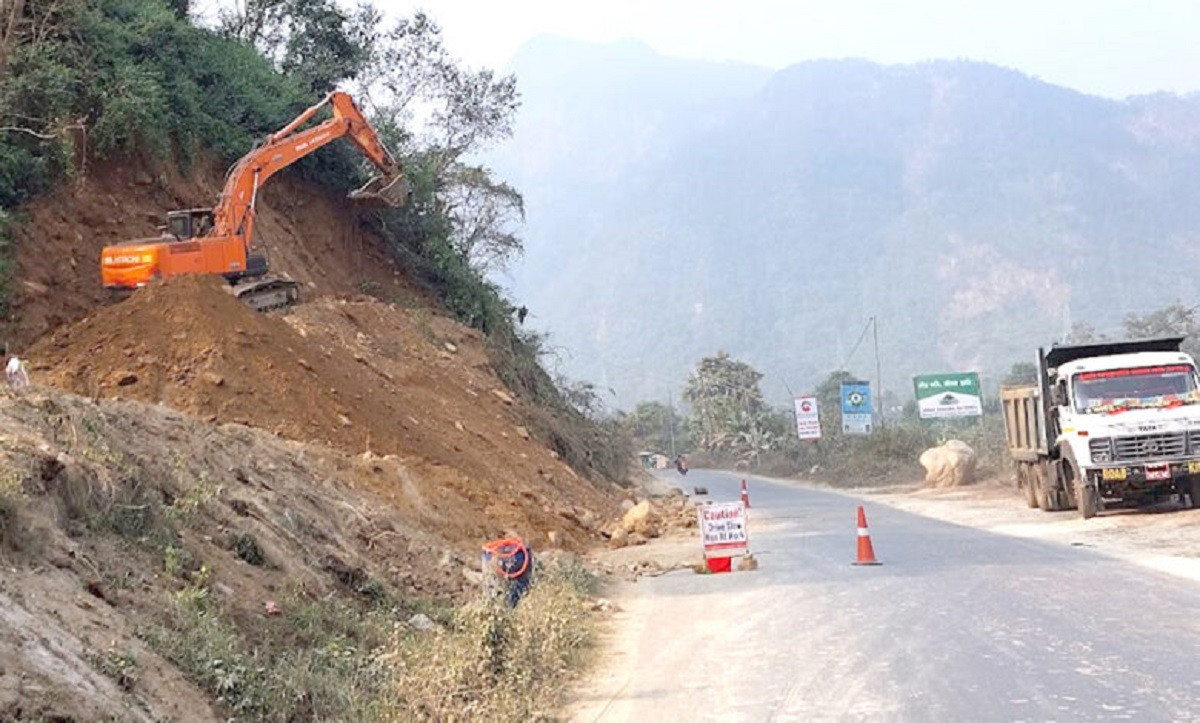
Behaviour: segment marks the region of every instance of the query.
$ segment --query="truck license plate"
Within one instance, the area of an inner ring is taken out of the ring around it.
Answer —
[[[1167,480],[1171,477],[1169,464],[1165,463],[1151,465],[1146,465],[1145,472],[1147,480]]]
[[[1195,474],[1200,473],[1200,461],[1188,461],[1188,474]]]
[[[1124,468],[1106,468],[1102,470],[1102,479],[1109,481],[1121,481],[1127,479],[1127,470]]]

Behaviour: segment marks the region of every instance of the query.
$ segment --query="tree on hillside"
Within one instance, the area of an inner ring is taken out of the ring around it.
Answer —
[[[0,6],[0,78],[4,78],[8,57],[18,37],[18,30],[24,18],[25,8],[25,0],[8,0],[5,6]]]
[[[1148,339],[1177,336],[1186,336],[1182,350],[1194,356],[1200,355],[1200,320],[1197,319],[1195,307],[1188,307],[1177,303],[1159,309],[1144,315],[1128,314],[1123,321],[1124,330],[1130,339]]]
[[[773,412],[764,402],[759,384],[763,375],[748,364],[732,358],[722,350],[716,356],[703,358],[687,381],[683,396],[690,405],[689,429],[696,444],[708,451],[755,463],[759,455],[780,445],[779,428]]]
[[[379,11],[369,2],[360,2],[351,10],[346,10],[335,0],[245,0],[219,10],[219,32],[252,45],[275,64],[278,69],[298,80],[314,94],[330,91],[341,82],[355,78],[368,61],[381,17]]]
[[[451,221],[454,230],[451,239],[455,249],[471,266],[484,271],[503,268],[523,250],[522,240],[515,234],[515,225],[524,221],[524,201],[520,193],[508,183],[495,179],[486,168],[464,165],[450,171],[450,181],[444,193],[444,211]]]
[[[1001,383],[1005,385],[1016,385],[1031,384],[1037,382],[1037,366],[1032,362],[1015,362]]]
[[[640,402],[633,411],[621,417],[621,423],[634,439],[640,448],[665,454],[678,452],[687,448],[686,432],[683,417],[675,410],[659,402]]]
[[[479,271],[498,268],[522,252],[522,243],[515,233],[515,226],[524,220],[524,200],[513,187],[495,179],[490,169],[466,160],[511,135],[513,121],[520,103],[514,76],[497,77],[490,69],[474,70],[463,67],[443,46],[441,28],[425,14],[419,12],[374,35],[366,65],[356,84],[358,95],[364,99],[389,141],[403,150],[415,181],[410,220],[437,218],[448,221],[443,228],[422,227],[425,234],[439,237],[460,259]]]
[[[1070,345],[1078,345],[1096,343],[1106,341],[1107,337],[1103,334],[1098,333],[1090,323],[1083,321],[1075,321],[1065,338],[1064,343]]]

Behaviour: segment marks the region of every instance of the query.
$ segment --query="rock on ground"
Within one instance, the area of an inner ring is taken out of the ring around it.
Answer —
[[[977,460],[974,450],[964,442],[952,439],[939,446],[928,449],[920,455],[919,461],[926,471],[925,482],[929,487],[955,487],[971,483],[974,478]]]
[[[642,500],[627,511],[622,518],[621,526],[627,533],[637,533],[647,538],[657,537],[659,533],[659,526],[660,516],[649,500]]]

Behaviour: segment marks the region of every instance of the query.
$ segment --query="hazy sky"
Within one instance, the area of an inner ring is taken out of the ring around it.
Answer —
[[[595,42],[636,37],[666,55],[720,60],[731,59],[777,68],[807,59],[861,57],[885,63],[905,63],[934,58],[968,58],[1001,64],[1080,91],[1114,97],[1163,90],[1186,92],[1200,90],[1200,0],[1007,0],[1003,2],[966,0],[817,0],[603,0],[594,3],[583,0],[428,0],[418,3],[395,0],[376,0],[381,7],[400,15],[422,7],[443,26],[448,47],[471,66],[500,67],[526,39],[546,32]]]

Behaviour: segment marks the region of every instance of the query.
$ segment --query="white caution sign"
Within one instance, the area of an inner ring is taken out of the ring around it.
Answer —
[[[798,436],[800,440],[814,440],[821,438],[821,431],[816,396],[804,396],[795,398],[795,413]]]
[[[729,557],[736,553],[746,553],[748,549],[748,537],[745,506],[740,502],[715,503],[701,506],[698,510],[700,531],[706,557]]]

